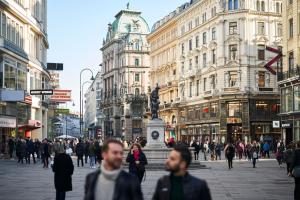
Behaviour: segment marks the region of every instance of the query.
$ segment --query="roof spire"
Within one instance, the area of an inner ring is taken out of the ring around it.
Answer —
[[[130,8],[130,0],[128,0],[127,6],[127,10],[131,9]]]

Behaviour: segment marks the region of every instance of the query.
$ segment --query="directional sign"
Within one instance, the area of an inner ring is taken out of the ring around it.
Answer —
[[[53,90],[51,89],[39,89],[35,90],[30,90],[30,95],[53,95]]]
[[[265,65],[263,66],[274,75],[276,75],[276,71],[272,68],[272,64],[273,64],[278,61],[278,60],[282,58],[283,54],[282,56],[282,51],[278,49],[273,48],[268,46],[266,46],[266,50],[270,51],[274,53],[279,54],[275,57]]]

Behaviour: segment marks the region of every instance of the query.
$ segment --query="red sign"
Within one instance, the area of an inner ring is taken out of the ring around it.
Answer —
[[[276,71],[272,68],[272,64],[273,64],[278,61],[278,60],[282,58],[283,55],[282,54],[281,50],[277,49],[267,46],[266,45],[266,50],[270,51],[274,53],[279,54],[275,57],[264,66],[264,67],[274,75],[276,75]]]
[[[33,105],[32,104],[32,96],[28,95],[29,96],[25,96],[25,101],[23,101],[27,104]]]
[[[203,109],[203,113],[208,113],[209,112],[209,108],[208,107],[204,107]]]
[[[51,101],[56,102],[67,102],[71,101],[71,90],[53,90],[53,95],[51,97]]]

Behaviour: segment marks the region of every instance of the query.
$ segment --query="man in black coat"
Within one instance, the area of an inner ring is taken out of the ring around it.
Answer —
[[[179,145],[174,148],[171,152],[166,162],[166,169],[171,172],[170,175],[164,176],[158,180],[155,192],[153,196],[153,200],[175,200],[179,199],[190,200],[211,200],[210,190],[207,185],[206,181],[197,178],[192,176],[188,172],[188,167],[190,163],[192,158],[189,149],[185,146]]]
[[[73,163],[71,157],[64,152],[61,151],[55,156],[54,161],[54,165],[53,163],[52,169],[54,173],[54,180],[56,192],[56,200],[65,200],[66,192],[68,191],[72,191],[72,176],[74,169]]]
[[[123,154],[123,145],[120,141],[116,140],[107,140],[104,144],[102,148],[102,154],[103,160],[101,165],[101,169],[87,175],[85,185],[85,193],[84,200],[108,199],[111,200],[143,200],[143,196],[138,178],[122,170],[121,169]]]
[[[77,161],[77,165],[79,168],[79,163],[81,159],[82,168],[84,166],[83,161],[84,150],[84,146],[81,140],[79,140],[79,142],[76,146],[76,147],[75,151],[76,149]]]
[[[30,163],[30,157],[32,154],[33,162],[36,163],[36,162],[34,154],[35,150],[34,144],[32,139],[29,139],[27,143],[27,150],[26,148],[27,152],[27,161],[29,165]]]

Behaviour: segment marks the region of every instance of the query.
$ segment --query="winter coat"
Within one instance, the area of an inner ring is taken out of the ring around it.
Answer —
[[[291,149],[286,149],[288,150],[284,151],[284,156],[286,164],[287,163],[292,163],[294,158],[294,151]]]
[[[83,143],[79,142],[76,146],[76,155],[79,156],[83,156],[84,154],[84,148]]]
[[[27,150],[26,148],[27,152],[32,153],[33,153],[35,148],[34,147],[34,143],[33,142],[29,140],[27,143]]]
[[[74,169],[73,163],[71,157],[68,155],[64,153],[59,153],[61,154],[57,154],[54,159],[54,163],[52,169],[55,175],[54,176],[55,189],[58,191],[71,191],[72,189],[72,176]]]
[[[145,155],[142,151],[140,151],[139,160],[139,165],[136,164],[135,161],[134,155],[130,152],[128,154],[126,160],[127,163],[129,163],[129,173],[137,174],[140,171],[145,171],[145,165],[147,165],[148,164],[147,159]]]

